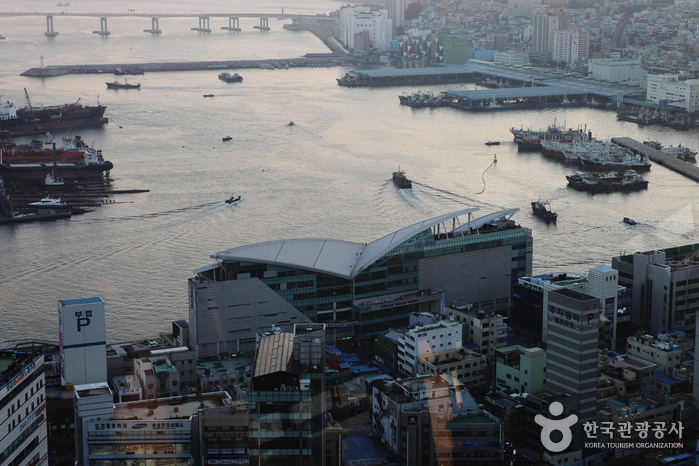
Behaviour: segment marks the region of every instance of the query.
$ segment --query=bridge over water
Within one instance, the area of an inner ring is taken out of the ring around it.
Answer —
[[[291,20],[291,26],[302,26],[304,18],[323,18],[325,15],[310,15],[292,14],[278,13],[143,13],[137,13],[133,9],[125,13],[68,12],[63,11],[59,13],[53,12],[0,12],[0,18],[7,17],[21,17],[42,16],[46,17],[46,31],[44,35],[48,37],[55,37],[59,34],[54,28],[54,18],[87,17],[99,18],[101,28],[92,32],[102,36],[109,36],[110,32],[108,28],[108,18],[125,17],[151,19],[151,27],[142,30],[144,32],[157,35],[162,33],[159,22],[160,18],[198,18],[198,26],[190,30],[201,32],[211,32],[210,23],[210,18],[228,18],[227,26],[221,26],[221,30],[236,31],[241,31],[240,24],[240,18],[259,18],[259,25],[253,27],[262,31],[270,30],[269,19]]]

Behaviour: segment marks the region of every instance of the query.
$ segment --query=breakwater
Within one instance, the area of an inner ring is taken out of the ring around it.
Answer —
[[[622,137],[618,138],[612,138],[611,141],[616,144],[629,149],[638,154],[647,155],[650,160],[695,181],[699,182],[699,167],[690,164],[635,140],[627,137]]]

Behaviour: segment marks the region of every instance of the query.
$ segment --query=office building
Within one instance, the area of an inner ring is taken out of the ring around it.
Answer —
[[[588,60],[588,76],[596,80],[605,81],[613,83],[618,83],[630,81],[640,81],[641,77],[641,59],[605,58],[597,58]]]
[[[689,113],[693,113],[699,111],[699,79],[680,79],[680,75],[676,74],[661,74],[659,75],[647,74],[647,101],[660,104],[663,103],[675,107],[681,108],[685,110]]]
[[[75,386],[74,404],[75,408],[77,464],[83,465],[98,464],[123,464],[138,460],[161,464],[188,465],[196,454],[194,444],[198,445],[196,432],[192,428],[192,417],[202,410],[225,407],[232,405],[232,398],[225,392],[208,393],[114,404],[112,400],[113,394],[106,383]]]
[[[196,277],[189,279],[190,337],[199,357],[215,356],[223,351],[234,353],[254,350],[254,334],[275,324],[286,331],[295,323],[311,321],[326,323],[326,340],[333,344],[340,338],[351,337],[372,346],[376,334],[394,328],[407,327],[412,312],[427,312],[443,315],[445,303],[460,300],[478,304],[481,309],[503,312],[509,308],[512,281],[531,273],[532,247],[531,231],[517,225],[510,218],[518,208],[473,218],[473,208],[444,215],[409,226],[369,243],[359,243],[330,239],[279,240],[239,247],[211,255],[218,263],[195,270]]]
[[[601,304],[599,298],[568,289],[550,291],[547,315],[548,327],[547,348],[546,389],[563,395],[569,395],[574,399],[573,406],[579,422],[573,428],[574,433],[573,440],[575,446],[582,440],[580,426],[585,422],[594,420],[596,406],[598,331]]]
[[[387,50],[388,42],[391,38],[392,23],[389,19],[387,10],[373,10],[367,7],[341,7],[339,21],[340,29],[339,39],[350,50],[356,50],[355,36],[365,31],[369,39],[369,47],[383,53]]]
[[[632,294],[631,315],[632,324],[650,334],[655,335],[669,331],[678,330],[694,336],[696,315],[699,310],[699,300],[695,298],[699,295],[699,265],[691,259],[699,248],[699,244],[693,244],[668,249],[639,252],[629,255],[612,258],[612,267],[619,271],[619,283],[630,289]]]
[[[2,350],[0,354],[0,465],[41,465],[48,464],[48,450],[44,364],[44,355]]]
[[[250,425],[250,464],[310,464],[316,461],[320,466],[325,464],[325,415],[324,326],[320,324],[296,325],[293,333],[285,332],[273,334],[262,338],[256,353],[248,396],[248,405]]]
[[[499,349],[495,351],[496,369],[496,390],[503,393],[531,393],[538,392],[546,387],[546,351],[541,348],[527,348],[517,345]]]
[[[105,308],[102,299],[98,297],[81,299],[63,300],[58,300],[60,359],[61,357],[61,384],[83,384],[107,382],[106,343]]]

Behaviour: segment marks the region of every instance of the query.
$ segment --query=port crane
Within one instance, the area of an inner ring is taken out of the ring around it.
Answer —
[[[39,126],[36,120],[36,119],[28,92],[26,88],[24,88],[25,95],[28,107],[29,107],[32,117],[35,129],[35,130],[39,131]]]

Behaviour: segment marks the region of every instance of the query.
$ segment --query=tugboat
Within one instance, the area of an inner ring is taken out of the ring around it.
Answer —
[[[547,223],[556,223],[557,219],[557,213],[555,213],[550,210],[550,206],[548,202],[541,202],[540,200],[531,202],[532,206],[534,215],[535,215],[543,220]],[[547,209],[547,205],[549,206]]]
[[[411,180],[407,179],[404,171],[401,171],[399,166],[399,170],[397,172],[393,172],[393,182],[401,189],[412,189],[412,184]]]

